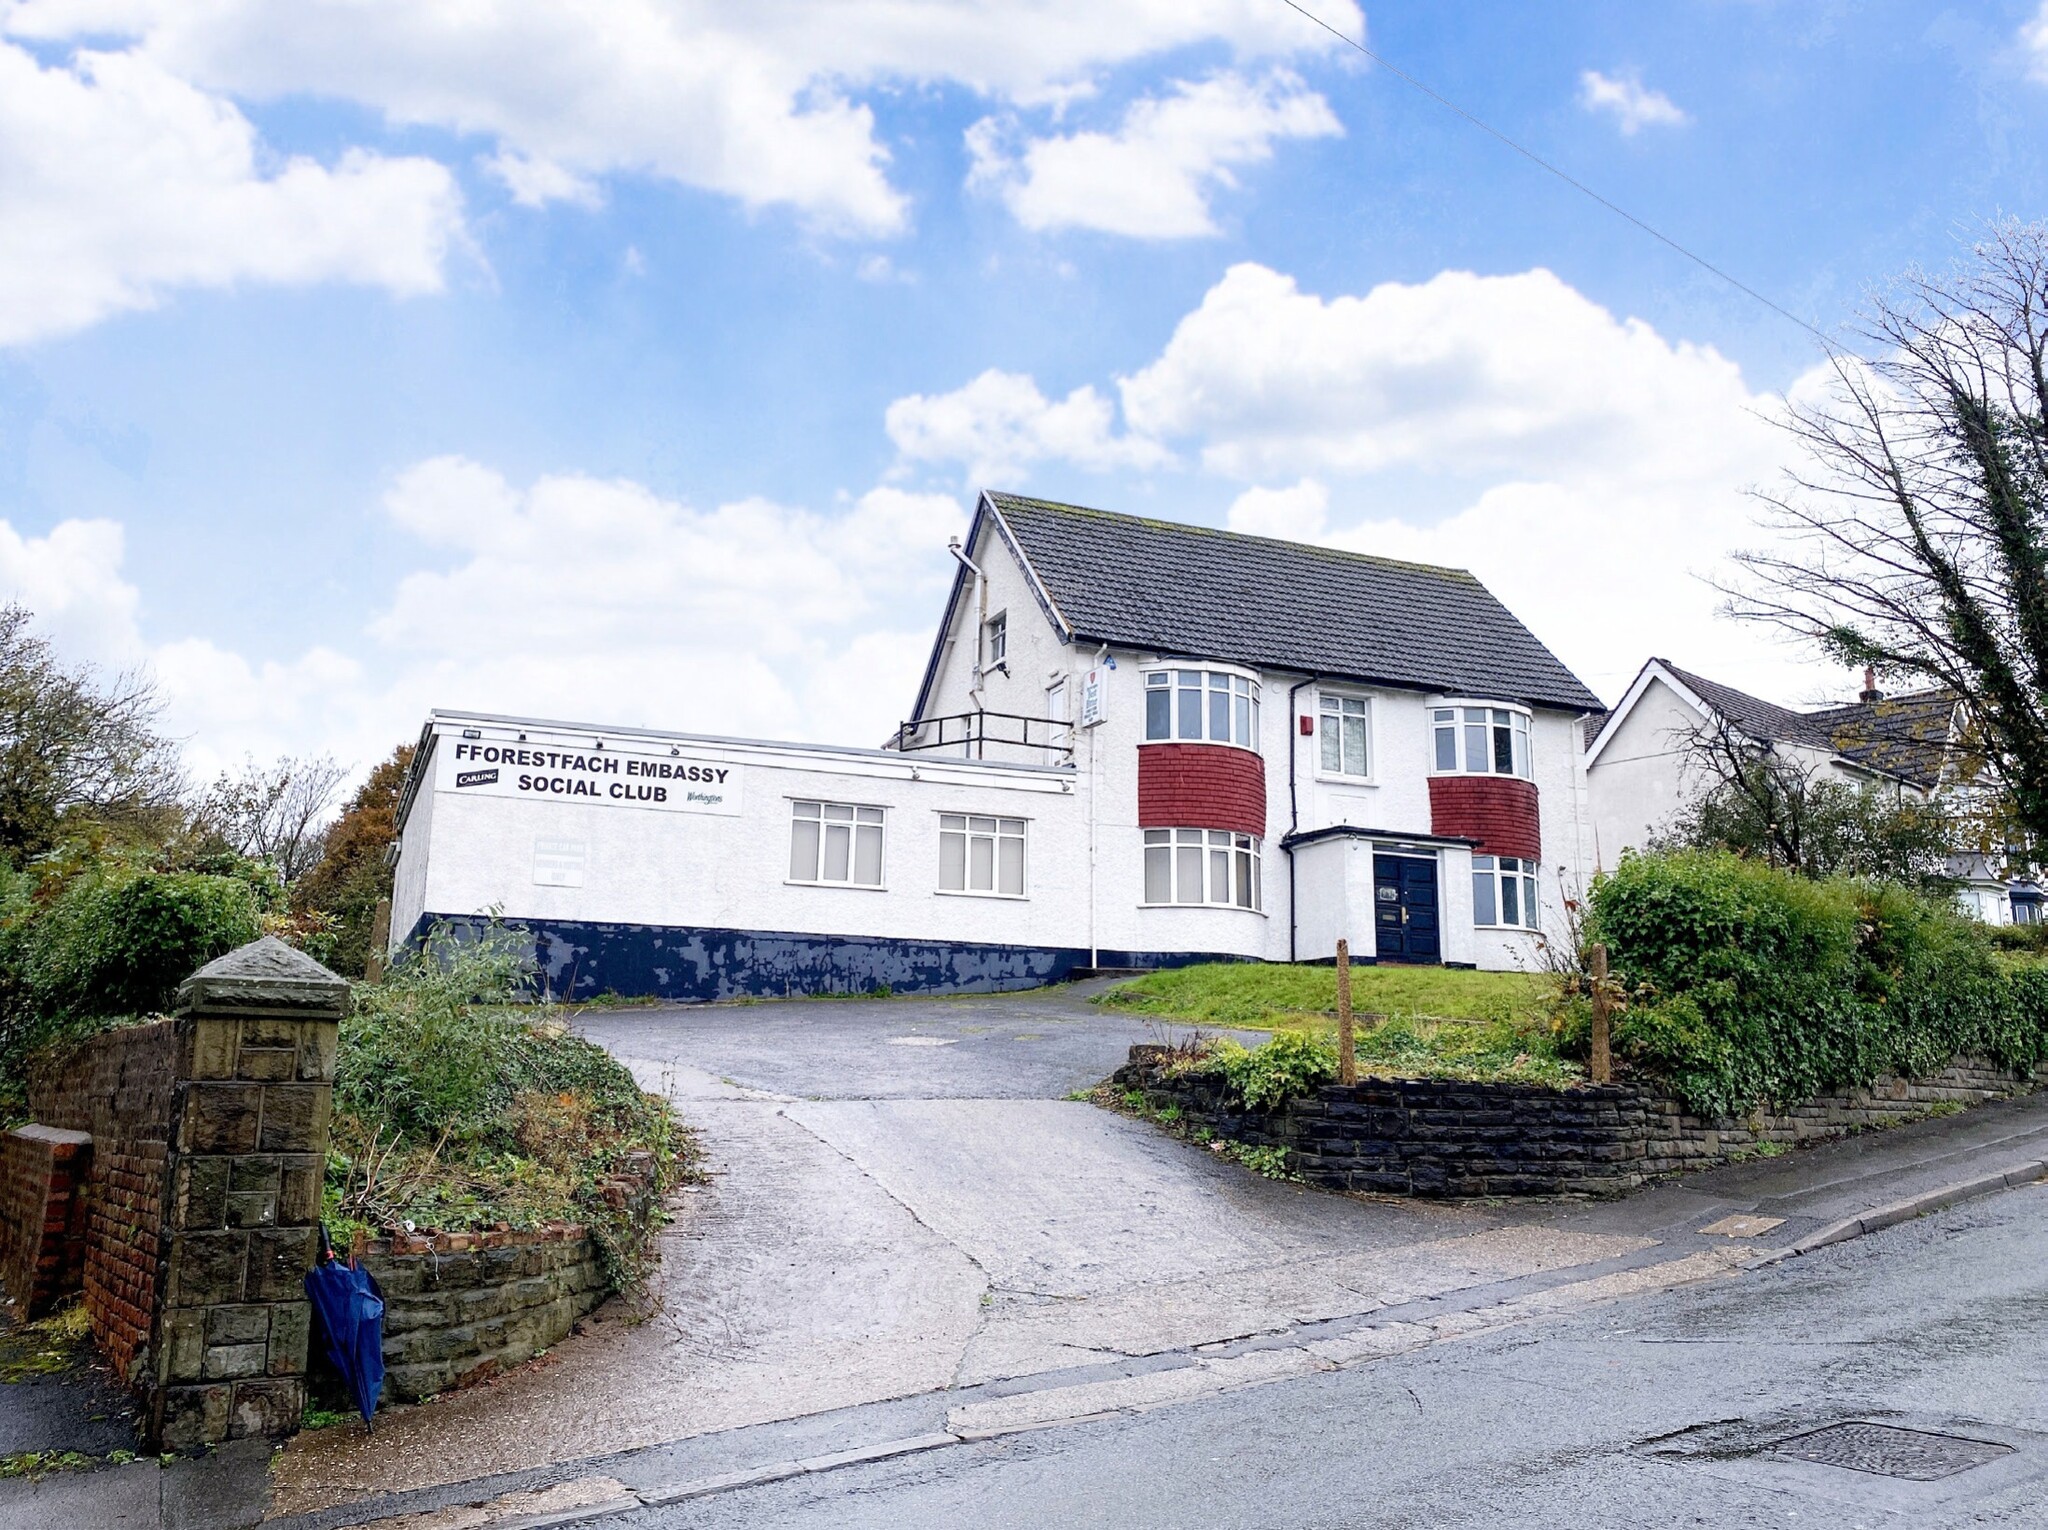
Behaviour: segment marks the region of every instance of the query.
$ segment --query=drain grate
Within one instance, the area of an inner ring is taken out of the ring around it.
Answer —
[[[1849,1421],[1779,1441],[1768,1449],[1773,1455],[1866,1473],[1916,1481],[1936,1481],[1988,1463],[2011,1453],[2011,1446],[1962,1437],[1860,1421]]]

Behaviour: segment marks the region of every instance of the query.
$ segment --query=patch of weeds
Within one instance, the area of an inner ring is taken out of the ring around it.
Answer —
[[[359,1416],[355,1412],[330,1410],[309,1404],[302,1413],[301,1430],[314,1431],[345,1424]]]
[[[22,1478],[33,1482],[59,1472],[90,1470],[103,1464],[120,1465],[135,1461],[135,1453],[124,1450],[116,1450],[103,1457],[72,1451],[49,1450],[17,1453],[0,1457],[0,1479]]]
[[[1279,1146],[1257,1146],[1227,1139],[1220,1139],[1209,1144],[1212,1150],[1235,1161],[1250,1171],[1263,1177],[1284,1182],[1303,1183],[1302,1177],[1288,1169],[1288,1150]]]
[[[1782,1156],[1792,1151],[1791,1144],[1774,1141],[1763,1141],[1730,1150],[1726,1156],[1730,1163],[1740,1163]]]
[[[0,1336],[0,1384],[13,1384],[40,1377],[63,1374],[89,1363],[91,1352],[90,1320],[82,1303],[75,1302],[59,1311]]]
[[[1945,1118],[1961,1114],[1969,1108],[1964,1102],[1953,1100],[1945,1100],[1932,1103],[1922,1113],[1923,1118]]]

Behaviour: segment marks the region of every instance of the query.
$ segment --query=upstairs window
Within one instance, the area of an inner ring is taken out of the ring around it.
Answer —
[[[1007,655],[1007,624],[1006,613],[999,613],[986,620],[985,667],[992,668],[1005,664]]]
[[[1025,821],[1021,819],[940,814],[940,891],[1019,897],[1025,895]]]
[[[1433,770],[1438,773],[1498,774],[1531,778],[1529,715],[1523,711],[1495,707],[1463,706],[1432,709]]]
[[[1473,860],[1474,925],[1536,928],[1538,924],[1536,863],[1529,859],[1474,855]]]
[[[1259,684],[1249,677],[1216,670],[1164,669],[1146,673],[1146,740],[1153,741],[1177,740],[1225,743],[1256,750],[1259,726]]]
[[[1367,698],[1328,692],[1319,692],[1320,770],[1326,774],[1363,778],[1370,775],[1368,749],[1370,713]]]
[[[883,872],[884,809],[877,807],[799,800],[793,802],[789,881],[801,883],[881,887]]]

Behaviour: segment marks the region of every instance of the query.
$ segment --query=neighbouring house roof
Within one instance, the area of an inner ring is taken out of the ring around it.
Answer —
[[[1835,753],[1851,763],[1899,778],[1924,790],[1936,786],[1952,749],[1957,697],[1943,688],[1801,712],[1772,703],[1699,675],[1661,658],[1650,660],[1735,728],[1762,744],[1789,742]]]
[[[977,518],[992,515],[1049,602],[1049,614],[1071,639],[1438,692],[1510,700],[1576,712],[1599,711],[1600,700],[1469,572],[1099,510],[1004,493],[984,493]]]

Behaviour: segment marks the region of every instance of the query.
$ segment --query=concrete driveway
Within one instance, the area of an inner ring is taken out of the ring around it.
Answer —
[[[1090,1005],[1090,991],[1071,987],[1004,997],[791,1002],[592,1014],[580,1026],[672,1098],[705,1139],[712,1178],[686,1194],[665,1242],[653,1312],[641,1319],[617,1301],[544,1361],[469,1393],[388,1414],[374,1437],[348,1426],[302,1436],[278,1459],[276,1513],[301,1512],[363,1495],[472,1479],[917,1394],[972,1388],[983,1397],[1058,1372],[1085,1379],[1118,1364],[1633,1255],[1654,1240],[1541,1208],[1510,1210],[1357,1201],[1257,1178],[1232,1163],[1067,1096],[1100,1081],[1155,1029]]]

